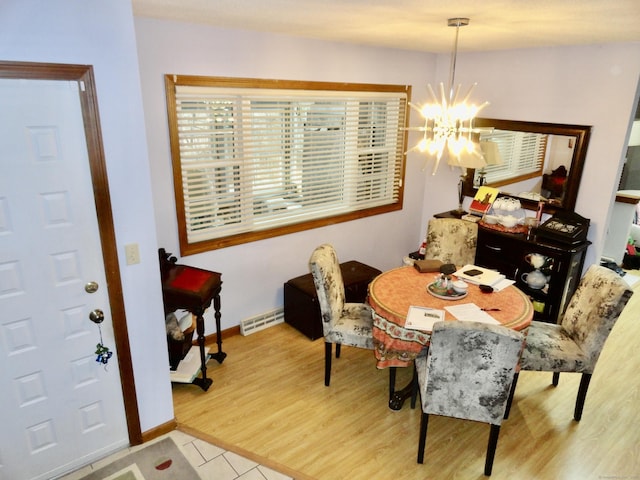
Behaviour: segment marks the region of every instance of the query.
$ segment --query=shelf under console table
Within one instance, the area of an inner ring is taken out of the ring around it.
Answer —
[[[516,282],[516,286],[528,295],[534,303],[535,314],[533,318],[557,324],[580,280],[586,253],[590,242],[586,241],[575,244],[566,244],[524,234],[502,232],[479,225],[475,263],[480,266],[495,269]],[[530,287],[521,276],[535,269],[525,259],[532,254],[540,254],[548,259],[542,272],[549,277],[547,283],[543,288],[535,289]]]
[[[200,353],[201,377],[194,379],[193,383],[207,391],[212,382],[207,376],[207,370],[206,363],[209,356],[222,363],[226,357],[226,353],[222,351],[221,318],[221,309],[220,295],[222,282],[220,273],[176,263],[176,258],[167,253],[161,248],[159,254],[162,284],[163,301],[165,314],[181,309],[188,311],[196,317],[196,325],[197,341]],[[213,304],[216,328],[217,352],[207,354],[205,349],[204,324],[203,312]]]

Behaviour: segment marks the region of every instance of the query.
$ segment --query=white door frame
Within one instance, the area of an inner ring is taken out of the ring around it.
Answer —
[[[143,443],[133,372],[133,368],[125,312],[112,212],[101,132],[95,83],[92,65],[80,65],[0,61],[0,78],[43,80],[63,80],[80,82],[81,87],[79,92],[93,189],[106,278],[109,286],[108,293],[116,348],[130,444],[135,445]]]

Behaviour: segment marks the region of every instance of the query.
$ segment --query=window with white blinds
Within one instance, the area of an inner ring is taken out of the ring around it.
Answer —
[[[193,77],[166,75],[166,80],[176,197],[182,254],[194,253],[399,209],[402,205],[405,140],[409,87]]]
[[[534,176],[541,176],[545,158],[547,141],[547,135],[536,133],[520,132],[501,130],[496,130],[486,137],[486,139],[497,144],[500,152],[502,163],[484,167],[485,183],[491,185],[498,185],[507,178],[510,184]]]

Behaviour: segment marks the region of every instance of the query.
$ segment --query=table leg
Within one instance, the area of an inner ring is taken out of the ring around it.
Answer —
[[[407,399],[411,398],[414,390],[415,381],[417,380],[417,374],[414,364],[412,380],[404,387],[400,390],[395,391],[391,393],[389,403],[389,408],[395,411],[400,410]],[[412,408],[415,407],[415,403],[412,401]]]
[[[222,351],[222,345],[221,322],[221,311],[220,313],[221,306],[220,295],[216,294],[213,299],[214,309],[215,313],[214,314],[216,326],[216,337],[218,352],[210,355],[210,356],[216,360],[220,363],[223,362],[227,355],[226,353]]]
[[[197,378],[192,383],[199,386],[206,392],[212,383],[211,379],[207,378],[206,372],[207,368],[206,365],[207,359],[205,353],[204,321],[203,315],[203,311],[199,310],[196,315],[196,329],[198,336],[198,343],[200,352],[201,366],[201,377]]]
[[[391,401],[393,397],[395,390],[395,383],[397,370],[397,367],[390,367],[389,374],[389,401]]]

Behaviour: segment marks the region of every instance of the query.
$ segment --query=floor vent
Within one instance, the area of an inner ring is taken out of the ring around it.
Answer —
[[[241,321],[240,328],[242,336],[245,336],[267,328],[284,322],[284,311],[282,307]]]

